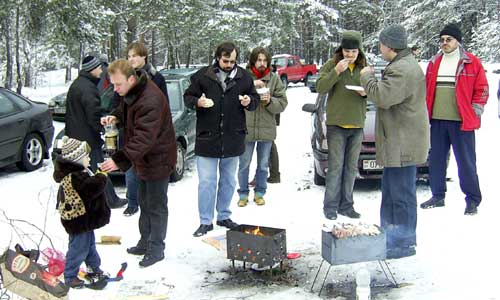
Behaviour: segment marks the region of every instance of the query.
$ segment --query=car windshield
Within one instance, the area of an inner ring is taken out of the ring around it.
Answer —
[[[168,96],[169,98],[170,108],[172,112],[182,110],[182,106],[181,101],[183,101],[183,97],[182,92],[180,86],[180,82],[179,80],[175,80],[173,81],[166,81]]]
[[[278,66],[285,66],[287,61],[288,60],[284,57],[277,57],[279,58],[275,58],[272,60],[272,64]]]

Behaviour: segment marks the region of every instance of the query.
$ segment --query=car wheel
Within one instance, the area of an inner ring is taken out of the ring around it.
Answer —
[[[25,171],[32,171],[37,169],[41,167],[43,163],[43,158],[45,151],[45,146],[40,136],[32,133],[27,135],[23,142],[21,149],[21,160],[16,163],[17,167]]]
[[[318,174],[316,167],[315,165],[314,170],[314,184],[316,185],[323,186],[327,183],[326,182],[325,178]]]
[[[183,178],[185,162],[186,158],[186,150],[183,146],[178,140],[177,143],[177,158],[176,165],[170,179],[171,182],[175,182],[180,180]]]
[[[285,89],[287,88],[288,84],[288,80],[287,76],[282,76],[281,78],[282,82],[285,87]]]
[[[304,86],[307,86],[309,80],[310,74],[308,73],[304,78],[303,80]]]

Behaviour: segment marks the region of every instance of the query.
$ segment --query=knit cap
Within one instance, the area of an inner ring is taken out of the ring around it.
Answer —
[[[97,58],[93,56],[88,56],[84,58],[82,62],[82,68],[81,68],[83,71],[90,72],[101,65],[101,61]]]
[[[441,29],[440,36],[447,35],[454,37],[458,42],[461,42],[462,38],[462,34],[460,28],[455,24],[451,23],[446,25],[445,26],[442,30]]]
[[[406,31],[403,26],[399,25],[390,25],[381,31],[379,37],[379,41],[384,45],[390,48],[395,49],[403,49],[407,48],[407,35]]]
[[[77,163],[81,163],[82,159],[90,154],[90,146],[84,141],[80,141],[76,139],[67,137],[68,136],[63,136],[62,140],[63,144],[62,149],[62,156],[64,159],[72,161]]]

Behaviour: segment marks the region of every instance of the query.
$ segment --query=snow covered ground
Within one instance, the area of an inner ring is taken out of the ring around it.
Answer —
[[[426,210],[418,209],[417,256],[388,261],[398,282],[402,284],[400,288],[390,288],[376,261],[332,267],[327,280],[327,289],[317,297],[318,283],[314,293],[308,292],[320,263],[323,188],[312,184],[313,173],[312,154],[309,138],[310,130],[310,115],[301,110],[302,104],[315,101],[315,95],[299,84],[288,89],[289,106],[282,116],[277,141],[280,157],[282,183],[269,185],[265,205],[259,208],[251,202],[247,207],[239,208],[234,200],[232,219],[239,223],[283,228],[287,229],[287,247],[289,252],[299,252],[303,257],[286,262],[286,273],[275,275],[275,279],[269,283],[269,275],[243,271],[239,262],[237,274],[229,274],[230,262],[225,258],[226,252],[217,250],[192,234],[199,224],[197,208],[197,176],[194,161],[190,161],[184,179],[169,186],[169,220],[166,244],[166,259],[146,269],[138,268],[139,258],[127,254],[125,249],[135,244],[138,238],[138,216],[124,217],[121,209],[114,209],[110,224],[96,232],[97,239],[102,235],[120,235],[123,244],[111,246],[99,245],[98,250],[102,259],[102,268],[113,274],[125,260],[129,265],[123,282],[109,284],[104,291],[70,290],[70,299],[121,299],[126,285],[144,284],[144,280],[156,280],[154,294],[167,294],[170,299],[321,299],[328,298],[355,299],[353,280],[358,269],[365,268],[370,271],[376,287],[372,291],[372,299],[500,299],[498,280],[500,266],[498,237],[495,231],[498,226],[498,214],[500,210],[498,178],[498,117],[496,93],[500,76],[491,72],[497,65],[489,65],[490,98],[485,110],[482,128],[476,132],[478,170],[483,196],[483,201],[476,216],[464,216],[465,202],[458,181],[456,164],[452,161],[448,170],[449,182],[445,208]],[[55,206],[57,186],[52,179],[53,166],[48,159],[40,170],[29,173],[20,172],[14,167],[0,168],[0,208],[6,214],[0,213],[0,251],[19,242],[29,248],[39,243],[41,237],[37,231],[24,224],[15,223],[23,232],[14,230],[6,222],[6,218],[26,220],[45,230],[56,248],[65,252],[67,248],[67,236],[60,222]],[[355,189],[355,206],[365,222],[378,224],[381,192],[376,182],[357,182]],[[68,88],[54,74],[50,86],[26,91],[31,98],[46,102],[52,97]],[[420,183],[417,191],[419,204],[432,196],[428,186]],[[223,228],[217,226],[208,236],[218,236],[226,233]],[[122,184],[116,188],[123,197],[125,189]],[[48,239],[43,239],[41,249],[49,246]],[[57,131],[64,126],[55,122]]]

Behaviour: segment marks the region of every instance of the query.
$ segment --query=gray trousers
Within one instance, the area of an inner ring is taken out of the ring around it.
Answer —
[[[348,129],[337,126],[333,126],[327,125],[327,131],[328,153],[328,169],[326,179],[326,185],[323,210],[325,217],[329,217],[334,213],[348,211],[353,209],[353,191],[355,178],[358,171],[357,167],[363,135],[363,128],[357,128]]]
[[[156,257],[160,257],[164,254],[166,233],[168,220],[168,199],[167,195],[169,179],[169,178],[151,181],[146,181],[139,178],[138,193],[138,198],[140,210],[139,225],[140,239],[137,245],[138,247],[147,249],[147,254],[150,254]]]

